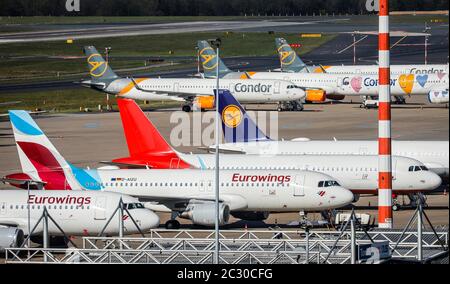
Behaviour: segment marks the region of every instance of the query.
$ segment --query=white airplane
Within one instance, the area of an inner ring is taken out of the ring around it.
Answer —
[[[20,247],[24,239],[37,224],[43,213],[44,206],[50,215],[67,236],[98,236],[119,205],[120,198],[143,233],[159,225],[159,216],[147,209],[135,198],[125,195],[114,193],[91,191],[68,191],[58,190],[52,191],[36,190],[28,192],[24,190],[1,190],[0,195],[0,251],[9,248]],[[124,234],[135,234],[140,232],[129,217],[124,215]],[[112,221],[103,232],[107,235],[119,235],[119,222]],[[48,221],[49,236],[63,238],[63,234],[52,221]],[[32,237],[41,236],[43,231],[43,223],[41,222],[34,231]],[[28,224],[28,215],[31,219]]]
[[[199,41],[198,45],[201,50],[201,60],[206,78],[216,76],[210,67],[219,64],[222,74],[222,78],[246,77],[259,80],[264,79],[289,81],[306,91],[306,101],[311,102],[322,102],[328,99],[342,100],[347,96],[361,96],[365,100],[370,97],[377,97],[379,92],[378,81],[379,79],[377,73],[368,75],[361,73],[346,73],[342,74],[334,73],[283,72],[234,72],[228,69],[222,61],[218,59],[213,49],[211,49],[206,41]],[[449,79],[448,73],[442,72],[431,72],[427,74],[393,73],[391,80],[391,93],[400,104],[405,102],[404,97],[412,95],[427,95],[448,93]],[[285,55],[280,55],[282,60],[288,60]],[[290,60],[298,59],[293,51],[292,56],[296,57]],[[242,102],[237,96],[236,99]],[[284,50],[282,54],[287,53]]]
[[[240,153],[260,155],[367,155],[378,155],[378,141],[359,140],[345,141],[312,141],[308,139],[295,139],[291,141],[276,141],[269,138],[261,131],[253,120],[248,115],[245,110],[235,98],[229,93],[225,91],[219,93],[220,98],[218,110],[222,114],[226,108],[234,106],[235,112],[234,116],[241,117],[247,124],[241,124],[235,127],[230,127],[230,124],[222,123],[226,144],[219,145],[220,149],[229,153]],[[449,175],[449,141],[394,141],[392,143],[392,151],[393,155],[407,157],[421,161],[429,169],[444,178],[448,179]],[[215,151],[215,145],[209,147],[210,151]],[[416,167],[412,167],[411,170],[416,172]]]
[[[172,212],[173,218],[165,225],[169,228],[178,228],[179,224],[175,217],[187,218],[200,225],[214,225],[215,199],[213,192],[214,171],[194,169],[128,169],[108,168],[93,170],[76,168],[64,159],[38,126],[25,111],[9,111],[23,173],[22,177],[26,176],[30,180],[44,183],[43,188],[47,190],[57,189],[78,190],[95,190],[123,193],[145,200],[147,208],[157,211]],[[236,216],[247,216],[253,212],[318,211],[341,207],[350,204],[354,198],[352,193],[338,184],[335,179],[326,174],[296,170],[266,170],[230,170],[221,172],[221,224],[227,224],[230,213]]]
[[[115,95],[122,98],[126,98],[151,101],[173,101],[186,102],[182,107],[183,111],[190,112],[193,108],[198,109],[210,109],[214,108],[213,90],[217,87],[217,82],[213,79],[179,78],[175,79],[141,78],[137,79],[129,78],[121,78],[115,74],[94,47],[90,46],[85,48],[85,53],[88,57],[87,60],[90,70],[91,80],[83,81],[82,85],[110,94]],[[230,89],[233,94],[243,102],[250,103],[263,103],[284,102],[284,109],[294,110],[303,110],[302,104],[288,104],[292,101],[302,101],[305,97],[305,92],[290,82],[279,80],[250,80],[238,78],[239,79],[222,80],[220,83],[222,88]]]
[[[222,154],[220,160],[220,169],[233,171],[254,170],[302,170],[320,172],[332,177],[344,187],[349,189],[355,194],[376,194],[378,187],[378,156],[374,155],[359,156],[355,155],[294,155],[284,156],[262,155]],[[210,169],[215,168],[215,156],[208,154],[184,154],[174,151],[163,138],[134,101],[130,100],[118,100],[119,107],[129,150],[130,157],[113,160],[112,163],[117,165],[144,166],[162,168],[188,168],[193,166],[197,168]],[[423,163],[410,158],[394,156],[393,161],[393,191],[398,194],[408,194],[414,192],[430,191],[439,187],[442,181],[440,177],[427,169]],[[243,118],[231,108],[227,108],[227,113],[223,113],[224,123],[232,125],[237,125],[244,122]],[[232,118],[228,117],[229,111]]]
[[[321,73],[336,74],[378,75],[379,65],[327,65],[309,66],[305,64],[284,38],[276,38],[275,41],[277,52],[280,58],[281,68],[283,72]],[[423,75],[428,74],[449,73],[449,64],[426,64],[428,65],[418,64],[416,65],[410,64],[408,65],[391,65],[391,75],[410,74]]]

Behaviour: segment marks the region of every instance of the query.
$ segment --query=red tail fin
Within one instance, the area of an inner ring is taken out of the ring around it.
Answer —
[[[137,104],[133,100],[125,99],[118,99],[118,105],[129,151],[130,157],[114,160],[115,163],[122,164],[149,166],[155,168],[190,168],[190,165],[181,160],[176,153],[161,135]]]

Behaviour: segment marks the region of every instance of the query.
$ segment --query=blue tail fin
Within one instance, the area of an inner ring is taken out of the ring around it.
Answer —
[[[276,38],[275,41],[276,46],[278,54],[279,54],[281,63],[282,71],[287,72],[299,72],[306,68],[307,66],[300,58],[284,38]]]
[[[218,94],[219,100],[219,104],[217,109],[221,115],[222,120],[222,124],[225,140],[227,143],[246,142],[266,141],[270,140],[258,127],[252,119],[248,115],[244,109],[231,93],[229,90],[219,90]],[[214,91],[217,98],[217,90]]]

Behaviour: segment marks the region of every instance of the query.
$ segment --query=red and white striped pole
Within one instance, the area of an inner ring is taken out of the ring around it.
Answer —
[[[378,217],[379,228],[392,228],[393,224],[392,205],[392,176],[391,135],[391,101],[390,78],[390,44],[389,21],[389,0],[379,0],[379,181],[378,204],[378,209],[379,219]]]

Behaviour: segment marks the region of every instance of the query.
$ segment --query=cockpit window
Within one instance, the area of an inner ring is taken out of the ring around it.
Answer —
[[[141,209],[145,208],[143,204],[141,203],[129,203],[127,204],[123,204],[125,205],[125,209],[126,208],[129,210],[137,209]]]
[[[340,186],[340,184],[336,181],[331,180],[329,181],[320,181],[318,185],[318,187],[325,187]]]
[[[409,172],[425,171],[429,171],[429,169],[425,166],[410,166],[409,168]]]

